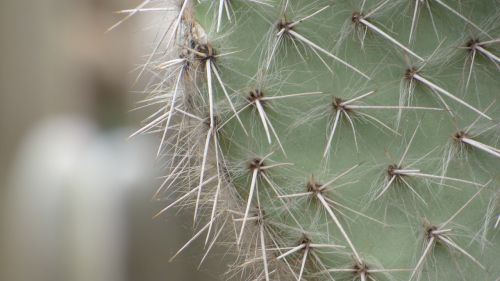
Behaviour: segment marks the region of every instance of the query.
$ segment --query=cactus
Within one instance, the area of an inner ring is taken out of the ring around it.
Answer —
[[[166,201],[166,206],[155,217],[163,216],[174,208],[190,207],[194,216],[194,234],[176,256],[196,238],[205,242],[207,255],[217,243],[224,245],[236,254],[225,279],[250,280],[496,280],[500,277],[500,202],[499,197],[500,167],[498,90],[500,86],[500,38],[500,12],[497,0],[356,0],[352,1],[304,0],[180,0],[171,8],[163,8],[155,1],[147,1],[128,13],[163,11],[175,14],[169,28],[140,72],[156,73],[149,82],[147,103],[160,106],[137,133],[155,132],[160,136],[158,155],[167,168],[167,174],[155,197]]]

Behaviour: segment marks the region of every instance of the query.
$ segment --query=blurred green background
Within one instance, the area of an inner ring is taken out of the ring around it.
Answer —
[[[5,281],[93,281],[220,280],[220,275],[224,270],[221,260],[222,253],[204,264],[199,271],[195,271],[203,252],[201,245],[194,245],[174,262],[168,263],[169,258],[192,236],[189,214],[171,214],[156,220],[150,219],[165,203],[152,201],[151,197],[161,181],[161,166],[155,158],[155,151],[158,140],[156,136],[145,136],[129,140],[128,137],[148,114],[146,110],[130,111],[141,98],[141,84],[132,84],[137,73],[132,71],[151,48],[157,25],[169,21],[162,14],[157,21],[141,14],[107,34],[105,30],[124,16],[113,12],[138,6],[139,0],[54,0],[14,1],[0,0],[0,280]]]

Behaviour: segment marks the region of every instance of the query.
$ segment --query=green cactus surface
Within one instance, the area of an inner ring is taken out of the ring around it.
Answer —
[[[223,245],[235,258],[223,280],[434,280],[495,281],[500,279],[500,148],[500,108],[497,102],[500,86],[500,2],[495,0],[184,0],[178,1],[167,11],[173,19],[143,69],[143,73],[156,73],[149,82],[147,102],[159,108],[137,133],[152,132],[160,136],[159,158],[167,170],[164,182],[155,197],[166,202],[156,218],[186,206],[193,212],[195,229],[186,246],[196,239],[203,241],[208,254],[216,244]],[[135,11],[160,11],[166,4],[162,1],[146,1]]]

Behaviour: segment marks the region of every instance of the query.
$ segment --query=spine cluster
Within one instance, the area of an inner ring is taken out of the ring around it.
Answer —
[[[174,208],[188,207],[193,210],[195,233],[173,257],[177,256],[197,238],[205,241],[203,261],[217,244],[225,245],[236,257],[225,279],[248,280],[495,280],[500,277],[500,148],[500,112],[496,101],[500,87],[500,59],[497,55],[500,42],[500,9],[496,0],[467,1],[437,0],[322,1],[288,0],[180,0],[173,4],[150,0],[127,12],[129,17],[136,14],[167,13],[172,19],[140,71],[140,77],[150,77],[145,104],[158,108],[135,134],[154,133],[160,136],[158,156],[168,171],[154,198],[165,200],[167,205],[154,216],[159,217]]]

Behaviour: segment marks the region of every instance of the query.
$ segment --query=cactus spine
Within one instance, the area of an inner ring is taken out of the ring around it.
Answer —
[[[170,29],[142,69],[156,73],[150,84],[148,102],[162,105],[137,133],[156,132],[161,138],[159,153],[166,163],[168,174],[155,197],[166,200],[167,206],[156,215],[163,216],[169,209],[190,206],[194,212],[195,230],[186,247],[195,239],[204,239],[208,253],[218,241],[232,248],[236,257],[226,278],[244,280],[494,280],[500,277],[499,192],[500,175],[499,124],[500,110],[495,102],[500,88],[500,7],[497,0],[357,0],[353,1],[305,0],[182,0],[176,2]],[[130,13],[161,11],[156,2],[147,1]]]

